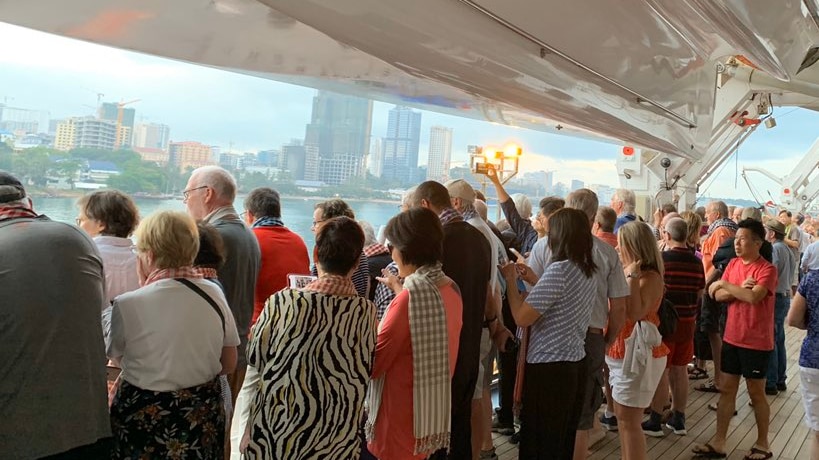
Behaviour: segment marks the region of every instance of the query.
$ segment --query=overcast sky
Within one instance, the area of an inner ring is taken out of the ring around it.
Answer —
[[[10,106],[49,111],[52,118],[90,115],[97,102],[97,93],[105,94],[104,101],[141,100],[129,106],[136,109],[137,121],[163,123],[171,126],[171,138],[175,141],[194,140],[239,152],[278,148],[293,138],[303,139],[305,126],[309,121],[314,89],[291,85],[67,39],[0,23],[0,101]],[[622,146],[508,127],[425,111],[422,116],[421,163],[425,163],[430,126],[441,125],[453,128],[453,162],[467,161],[466,145],[502,145],[513,140],[520,143],[526,151],[521,171],[555,170],[555,180],[566,183],[575,178],[585,182],[618,185],[614,162]],[[749,198],[748,188],[739,176],[742,166],[762,167],[784,177],[816,139],[819,114],[801,109],[777,108],[775,114],[779,126],[772,130],[758,129],[704,191],[711,196]],[[385,135],[390,105],[376,102],[374,106],[372,135],[377,138]],[[769,190],[776,197],[778,188],[772,181],[755,174],[754,180],[761,194]]]

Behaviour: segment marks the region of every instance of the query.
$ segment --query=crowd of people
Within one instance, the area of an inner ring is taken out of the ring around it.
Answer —
[[[497,460],[491,432],[511,437],[522,459],[586,459],[589,447],[609,430],[619,432],[622,459],[647,459],[646,436],[686,435],[688,380],[713,376],[696,389],[720,393],[715,437],[692,448],[695,457],[726,458],[726,439],[741,379],[745,378],[758,433],[746,460],[770,459],[768,397],[788,389],[785,325],[808,330],[799,359],[802,394],[815,459],[819,454],[819,240],[813,242],[819,221],[786,211],[764,216],[758,208],[734,209],[717,200],[698,210],[679,212],[672,203],[658,207],[648,223],[637,215],[634,192],[619,188],[607,207],[588,188],[533,203],[524,194],[509,195],[497,177],[489,171],[504,219],[489,221],[485,197],[464,180],[422,183],[403,194],[400,210],[379,233],[340,198],[318,203],[313,214],[313,238],[307,242],[284,226],[279,193],[263,186],[247,193],[241,213],[235,208],[236,182],[229,172],[216,166],[196,169],[182,194],[187,212],[161,211],[141,218],[132,198],[118,191],[96,191],[79,199],[76,227],[39,216],[19,179],[0,171],[0,289],[5,300],[0,319],[0,456],[12,458],[397,459]],[[494,409],[490,390],[495,360],[500,371],[498,408]]]

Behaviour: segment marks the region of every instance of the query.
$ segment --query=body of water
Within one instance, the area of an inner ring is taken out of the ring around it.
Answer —
[[[317,199],[282,198],[282,219],[287,227],[301,236],[310,248],[314,239],[311,229],[314,208],[316,204],[325,200]],[[372,224],[377,232],[380,225],[385,225],[392,216],[399,212],[399,205],[395,203],[388,203],[365,201],[347,201],[355,212],[357,220],[363,220]],[[78,213],[75,198],[35,198],[34,202],[35,212],[44,214],[54,220],[74,224]],[[140,211],[140,215],[144,217],[156,211],[167,210],[186,211],[185,206],[181,199],[158,200],[154,199],[134,199]],[[235,201],[234,205],[238,212],[243,212],[243,196]]]

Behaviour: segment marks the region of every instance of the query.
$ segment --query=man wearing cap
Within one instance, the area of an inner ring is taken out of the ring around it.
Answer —
[[[102,261],[92,240],[80,229],[36,214],[21,182],[8,173],[0,171],[0,289],[3,299],[0,313],[0,447],[3,458],[37,458],[54,455],[67,458],[108,458],[111,434],[107,403],[106,362],[99,306],[105,299]]]
[[[784,241],[787,228],[780,222],[770,218],[765,224],[766,232],[766,240],[772,243],[773,249],[773,265],[777,268],[778,281],[775,294],[774,311],[774,350],[771,354],[769,360],[765,393],[769,395],[775,395],[787,389],[785,381],[787,357],[786,356],[784,324],[790,305],[792,278],[797,263],[793,256],[791,251]]]

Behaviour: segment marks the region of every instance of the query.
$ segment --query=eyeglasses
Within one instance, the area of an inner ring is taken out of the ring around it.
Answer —
[[[389,252],[392,253],[394,249],[394,246],[392,244],[388,243],[387,244],[386,246]]]
[[[326,220],[320,220],[316,221],[313,221],[312,223],[312,227],[314,228],[319,224],[325,221]]]
[[[183,191],[182,194],[184,200],[187,200],[192,192],[197,190],[204,189],[209,187],[208,185],[204,185],[202,186],[189,189]]]
[[[81,226],[83,219],[79,217],[78,216],[75,220],[77,226]]]

